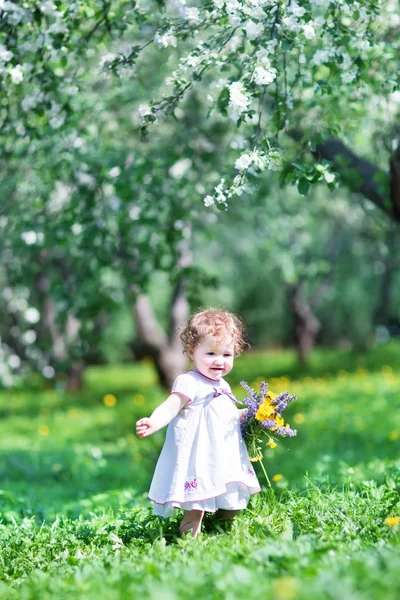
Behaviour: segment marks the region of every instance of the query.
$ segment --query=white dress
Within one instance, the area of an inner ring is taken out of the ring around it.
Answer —
[[[260,486],[250,461],[246,447],[241,435],[239,413],[235,405],[229,384],[223,380],[215,381],[206,377],[194,370],[178,376],[173,384],[172,391],[180,392],[190,399],[188,403],[169,424],[164,445],[158,460],[148,496],[153,502],[153,512],[160,516],[171,516],[176,508],[214,512],[219,508],[230,510],[236,510],[246,508],[250,495],[260,492]]]

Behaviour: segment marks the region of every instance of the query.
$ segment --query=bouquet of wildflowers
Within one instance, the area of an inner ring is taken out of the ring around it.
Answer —
[[[268,437],[267,446],[274,448],[277,444],[272,434],[284,437],[293,437],[297,435],[297,431],[290,428],[288,423],[285,424],[282,414],[290,402],[296,399],[296,396],[289,396],[288,392],[284,392],[278,395],[268,391],[268,386],[266,382],[261,383],[259,392],[257,392],[242,380],[241,385],[248,394],[242,403],[247,407],[247,412],[242,421],[241,427],[244,440],[249,453],[250,460],[254,462],[262,460],[262,447],[264,435]],[[268,476],[263,468],[268,482],[269,484]]]

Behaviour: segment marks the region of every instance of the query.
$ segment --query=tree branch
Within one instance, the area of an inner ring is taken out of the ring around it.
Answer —
[[[400,196],[395,199],[390,190],[393,185],[393,175],[385,172],[370,162],[357,156],[342,142],[331,135],[326,141],[319,144],[313,154],[316,158],[329,160],[339,174],[343,182],[351,191],[359,193],[370,200],[396,222],[400,223]],[[288,134],[297,141],[303,140],[303,132],[298,129],[291,129]],[[399,195],[400,186],[396,184],[396,190]],[[400,184],[400,169],[396,172],[399,177]]]

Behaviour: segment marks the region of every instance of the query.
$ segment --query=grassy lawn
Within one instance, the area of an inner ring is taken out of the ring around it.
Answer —
[[[203,533],[197,540],[176,538],[179,515],[166,522],[153,517],[145,494],[166,432],[160,432],[146,440],[139,440],[133,435],[135,421],[164,399],[165,394],[156,384],[154,371],[148,362],[132,366],[88,369],[83,393],[69,394],[59,391],[31,389],[0,392],[0,599],[121,599],[141,597],[169,600],[192,598],[226,599],[247,598],[302,599],[397,600],[400,596],[400,525],[387,517],[400,517],[400,457],[400,344],[391,343],[365,355],[316,352],[308,369],[299,368],[292,353],[253,353],[239,359],[229,379],[238,397],[244,397],[238,382],[243,378],[256,387],[264,377],[274,392],[286,389],[299,397],[287,410],[290,425],[298,429],[298,438],[281,440],[275,450],[266,449],[264,462],[274,487],[253,498],[229,533],[216,529],[210,519],[206,519]]]

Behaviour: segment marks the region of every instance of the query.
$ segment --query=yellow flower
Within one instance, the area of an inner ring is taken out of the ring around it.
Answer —
[[[277,443],[272,440],[271,440],[265,444],[271,448],[275,448],[277,445]]]
[[[272,415],[274,411],[274,407],[273,407],[268,399],[266,399],[260,406],[257,411],[255,417],[258,421],[262,422],[268,418]]]
[[[305,418],[303,414],[302,413],[298,413],[294,416],[294,420],[296,424],[300,424],[304,422]]]
[[[298,583],[296,579],[290,576],[283,576],[274,580],[272,587],[272,594],[275,599],[280,600],[290,600],[295,599],[298,595],[299,587]]]
[[[266,398],[270,398],[268,399],[273,400],[276,398],[276,394],[271,391],[270,390],[267,394]]]
[[[398,516],[394,516],[392,517],[387,517],[385,521],[388,526],[393,527],[397,526],[400,522],[400,517]]]
[[[276,420],[277,426],[278,427],[280,427],[284,425],[284,420],[281,416],[277,416],[275,420]]]
[[[400,434],[399,433],[398,431],[394,430],[389,433],[389,439],[392,441],[394,441],[398,439]]]
[[[250,461],[252,462],[256,462],[261,461],[263,457],[261,456],[263,455],[260,455],[256,457],[250,457]]]
[[[48,426],[46,425],[40,425],[38,429],[39,434],[44,437],[48,436],[50,432],[50,430]]]
[[[282,480],[283,479],[283,475],[281,474],[278,474],[274,475],[272,479],[273,479],[274,482],[278,482]]]
[[[103,401],[106,406],[111,407],[115,406],[117,402],[117,400],[115,396],[111,394],[106,394],[103,399]]]
[[[139,405],[139,406],[144,404],[144,396],[140,394],[137,394],[133,396],[133,400],[134,404]]]

